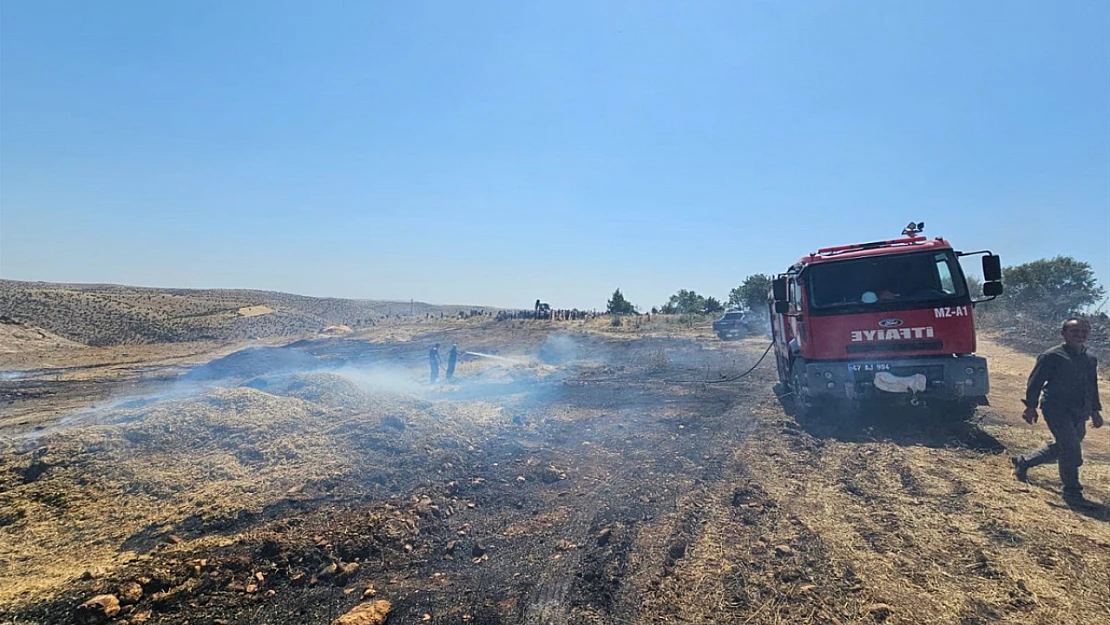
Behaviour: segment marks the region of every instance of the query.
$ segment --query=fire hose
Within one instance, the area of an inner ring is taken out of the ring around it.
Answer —
[[[749,375],[759,366],[769,353],[774,345],[772,340],[759,358],[750,368],[742,373],[731,377],[714,380],[667,380],[667,382],[688,384],[692,383],[703,384],[715,384],[731,382],[738,380]],[[496,355],[468,351],[463,353],[469,355],[498,360],[505,361],[515,364],[525,364],[521,361]]]
[[[773,340],[756,362],[747,370],[737,375],[730,377],[713,380],[667,380],[665,382],[681,384],[714,384],[725,383],[735,381],[751,374],[762,362],[774,345]]]
[[[774,345],[773,340],[753,366],[744,372],[735,376],[718,380],[709,380],[701,381],[698,383],[713,384],[731,382],[745,377],[753,372],[761,363],[770,351]]]

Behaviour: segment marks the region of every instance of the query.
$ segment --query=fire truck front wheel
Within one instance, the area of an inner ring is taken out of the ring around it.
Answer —
[[[793,416],[799,420],[808,418],[813,407],[813,399],[809,396],[805,387],[803,385],[804,377],[801,373],[805,369],[801,367],[795,367],[793,374],[790,380],[790,389],[791,394],[793,411]]]

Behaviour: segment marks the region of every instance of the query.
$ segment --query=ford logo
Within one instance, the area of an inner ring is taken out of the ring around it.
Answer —
[[[903,320],[896,318],[888,318],[880,321],[879,324],[882,327],[897,327],[903,325]]]

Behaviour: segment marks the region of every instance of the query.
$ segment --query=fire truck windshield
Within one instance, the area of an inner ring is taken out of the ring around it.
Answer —
[[[808,289],[810,309],[826,313],[907,308],[907,304],[918,304],[967,299],[965,279],[955,256],[951,251],[931,251],[816,263],[806,268],[806,282]]]

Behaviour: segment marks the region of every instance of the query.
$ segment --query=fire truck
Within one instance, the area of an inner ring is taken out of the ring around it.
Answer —
[[[1002,293],[1000,258],[989,251],[958,252],[943,237],[930,240],[922,234],[924,223],[911,223],[902,232],[904,238],[823,248],[800,259],[773,280],[769,304],[780,394],[791,396],[795,415],[804,418],[815,410],[828,414],[850,414],[866,404],[895,404],[928,407],[954,418],[967,418],[986,398],[989,388],[986,358],[977,355],[973,312],[975,304],[995,298]],[[982,254],[983,294],[972,297],[959,258]]]

